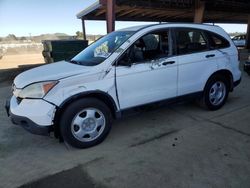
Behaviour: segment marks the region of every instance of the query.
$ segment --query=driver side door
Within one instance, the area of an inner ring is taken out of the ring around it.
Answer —
[[[175,56],[173,56],[172,43],[172,39],[170,31],[168,29],[153,32],[145,35],[139,39],[124,53],[122,58],[118,61],[116,69],[116,75],[117,91],[120,107],[122,110],[125,109],[162,100],[170,98],[173,98],[177,96],[177,60]]]

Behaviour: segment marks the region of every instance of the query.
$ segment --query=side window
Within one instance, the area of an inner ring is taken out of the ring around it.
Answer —
[[[208,47],[207,40],[205,37],[205,36],[202,31],[195,29],[177,29],[176,32],[175,37],[176,35],[176,43],[177,52],[179,55],[200,52],[208,50]]]
[[[230,46],[230,44],[226,39],[219,35],[211,32],[208,32],[208,34],[210,38],[210,47],[214,49],[226,48]]]
[[[152,60],[156,60],[162,58],[167,57],[172,54],[172,50],[170,50],[170,41],[169,32],[169,30],[165,31],[154,32],[147,34],[140,38],[124,53],[122,58],[119,63],[121,65],[129,65],[132,63],[136,63],[149,62]]]

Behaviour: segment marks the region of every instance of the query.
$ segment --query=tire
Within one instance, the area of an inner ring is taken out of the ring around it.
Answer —
[[[215,75],[209,79],[206,85],[203,94],[202,101],[202,106],[205,106],[207,109],[212,110],[217,110],[221,108],[225,103],[228,97],[229,91],[230,81],[221,75]]]
[[[72,146],[78,148],[86,148],[91,147],[100,143],[105,139],[111,129],[112,117],[110,110],[103,102],[97,99],[93,98],[86,98],[75,101],[67,107],[61,117],[60,128],[61,134],[64,140]]]

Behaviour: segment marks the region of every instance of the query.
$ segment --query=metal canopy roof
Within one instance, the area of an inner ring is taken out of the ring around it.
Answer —
[[[116,0],[115,9],[116,21],[143,21],[166,22],[193,22],[195,6],[195,0]],[[248,17],[250,14],[250,0],[204,0],[201,2],[205,2],[205,7],[204,18],[203,22],[214,23],[248,23]],[[94,4],[77,14],[77,18],[87,20],[106,20],[106,9],[105,0],[97,0]]]

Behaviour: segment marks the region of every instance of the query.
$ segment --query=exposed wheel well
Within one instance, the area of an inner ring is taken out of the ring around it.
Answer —
[[[216,71],[216,72],[211,75],[207,81],[207,82],[213,77],[217,75],[220,75],[224,77],[228,80],[229,87],[229,91],[233,91],[234,86],[233,85],[233,77],[232,73],[228,70],[223,69],[223,70]],[[205,84],[205,86],[204,89],[206,86]]]
[[[60,139],[62,142],[62,138],[60,134],[59,128],[59,124],[61,116],[68,105],[69,105],[73,102],[83,98],[87,98],[89,97],[98,99],[106,104],[107,106],[110,110],[112,114],[112,117],[115,119],[119,117],[118,110],[118,109],[115,102],[112,98],[111,96],[106,93],[99,91],[95,91],[97,92],[91,92],[81,93],[73,96],[67,99],[57,108],[54,119],[54,133],[55,137]]]

